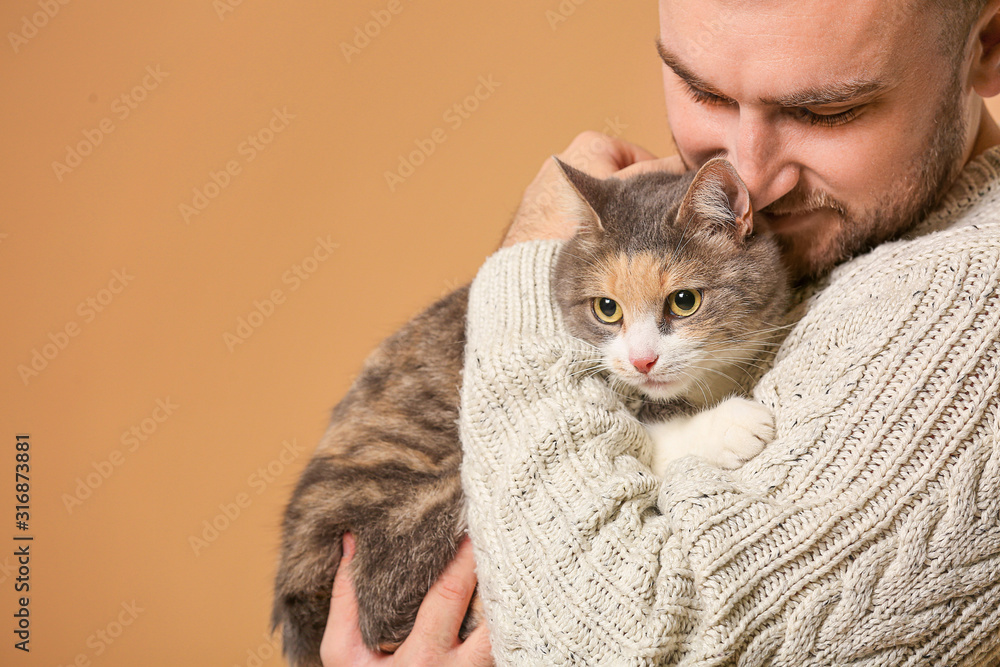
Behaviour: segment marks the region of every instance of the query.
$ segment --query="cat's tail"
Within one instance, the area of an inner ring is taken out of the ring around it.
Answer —
[[[286,510],[284,519],[281,560],[277,571],[271,620],[271,633],[281,629],[284,655],[292,667],[322,667],[319,656],[319,649],[329,612],[333,581],[342,556],[342,537],[347,527],[330,512],[323,496],[330,497],[324,481],[330,461],[324,458],[315,458],[306,467]]]

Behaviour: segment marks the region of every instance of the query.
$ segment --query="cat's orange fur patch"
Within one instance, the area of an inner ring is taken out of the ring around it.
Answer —
[[[664,301],[676,280],[671,267],[664,271],[662,258],[649,253],[640,253],[630,256],[622,254],[605,259],[606,269],[603,273],[599,290],[619,303],[624,312],[623,327],[627,328],[628,323],[651,310],[658,311],[662,309]]]

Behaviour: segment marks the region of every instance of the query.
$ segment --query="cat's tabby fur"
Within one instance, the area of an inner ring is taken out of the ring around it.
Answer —
[[[352,573],[359,604],[361,634],[368,647],[392,648],[406,639],[424,595],[452,558],[464,533],[463,500],[460,478],[461,449],[457,425],[468,289],[466,285],[439,301],[381,344],[366,361],[360,375],[333,412],[328,429],[298,483],[285,513],[281,560],[277,574],[272,622],[283,628],[284,650],[293,666],[320,666],[319,647],[328,615],[332,584],[341,556],[341,537],[348,530],[357,537]],[[716,376],[743,370],[767,342],[768,324],[784,309],[784,278],[775,244],[767,237],[750,233],[748,199],[742,216],[733,208],[741,183],[729,164],[716,159],[695,174],[644,173],[625,180],[598,180],[560,163],[570,187],[565,194],[580,219],[580,232],[564,247],[553,274],[554,288],[568,331],[601,350],[616,335],[590,311],[592,299],[615,289],[616,299],[651,300],[663,311],[664,290],[705,286],[704,316],[683,322],[664,317],[660,331],[666,337],[688,327],[687,335],[707,338],[707,349],[726,349],[724,364],[674,398],[669,411],[692,411],[685,399],[703,405],[733,389],[719,389]],[[478,620],[470,613],[463,628],[464,637]]]

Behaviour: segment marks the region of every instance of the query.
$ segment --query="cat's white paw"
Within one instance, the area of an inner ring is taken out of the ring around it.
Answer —
[[[730,397],[713,408],[700,414],[696,418],[703,421],[707,431],[702,450],[694,453],[716,466],[727,469],[737,468],[761,452],[766,445],[773,439],[775,430],[771,411],[760,403],[739,397]]]
[[[689,455],[695,455],[718,467],[729,469],[736,468],[755,456],[774,438],[773,418],[769,409],[753,401],[739,397],[730,397],[712,408],[687,416],[679,416],[664,422],[646,425],[653,444],[652,471],[662,477],[670,461]]]

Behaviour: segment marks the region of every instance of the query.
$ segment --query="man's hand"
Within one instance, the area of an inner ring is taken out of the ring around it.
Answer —
[[[658,159],[650,152],[634,144],[594,131],[587,131],[578,135],[564,152],[557,155],[562,161],[597,178],[617,177],[624,178],[636,173],[660,170],[681,174],[686,170],[679,156]],[[554,160],[548,158],[526,190],[521,203],[505,234],[501,247],[506,247],[522,241],[570,238],[575,231],[576,221],[567,218],[559,209],[557,193],[564,178]]]
[[[461,545],[455,558],[429,590],[420,607],[413,630],[400,647],[391,655],[371,651],[363,644],[359,628],[357,600],[348,567],[354,553],[354,538],[345,533],[343,555],[334,582],[329,617],[319,651],[323,667],[354,665],[380,665],[489,667],[493,665],[487,628],[485,623],[476,628],[463,642],[459,642],[458,634],[476,584],[471,542],[467,539]]]

